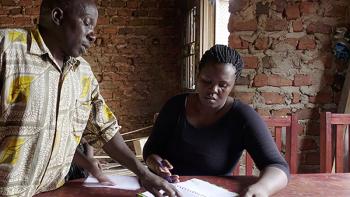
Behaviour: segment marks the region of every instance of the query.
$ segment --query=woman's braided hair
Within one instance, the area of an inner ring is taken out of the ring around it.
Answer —
[[[234,68],[235,66],[236,71],[235,76],[236,74],[236,79],[239,77],[244,66],[243,60],[237,51],[225,45],[215,45],[205,52],[201,59],[199,63],[199,72],[209,63],[229,63],[233,65]]]

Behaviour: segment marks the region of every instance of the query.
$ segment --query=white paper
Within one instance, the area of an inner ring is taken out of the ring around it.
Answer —
[[[104,185],[99,183],[97,179],[92,176],[89,176],[84,182],[83,186],[88,187],[102,187],[113,188],[129,190],[135,190],[140,189],[140,186],[138,178],[135,176],[127,176],[113,175],[109,175],[111,176],[106,176],[116,185],[112,186]]]
[[[238,194],[233,192],[231,192],[223,188],[207,182],[199,179],[192,179],[187,181],[173,184],[182,195],[186,197],[229,197],[238,196]],[[149,192],[145,192],[141,194],[144,196],[149,197],[153,197],[153,195]]]

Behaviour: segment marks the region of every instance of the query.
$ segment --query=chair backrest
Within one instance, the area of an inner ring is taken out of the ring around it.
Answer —
[[[285,127],[286,135],[285,158],[289,164],[290,172],[293,174],[297,173],[297,148],[298,150],[297,144],[298,120],[296,114],[285,116],[264,116],[262,117],[265,122],[269,128],[272,128],[272,135],[274,135],[275,142],[279,150],[282,151],[282,131]],[[244,166],[245,175],[253,175],[253,169],[254,163],[250,155],[245,151],[243,158],[245,162],[245,168]],[[239,175],[241,165],[238,162],[234,170],[233,175]]]
[[[329,173],[332,172],[333,158],[335,158],[335,171],[340,173],[344,172],[344,135],[347,128],[348,130],[350,123],[350,114],[340,114],[328,112],[321,112],[320,117],[320,171]],[[349,161],[348,161],[350,166],[350,159]]]

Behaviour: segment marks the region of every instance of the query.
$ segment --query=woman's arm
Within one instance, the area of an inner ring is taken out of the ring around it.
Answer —
[[[261,197],[267,197],[274,194],[285,187],[286,186],[288,182],[288,178],[285,172],[280,169],[276,167],[270,166],[268,166],[262,171],[259,179],[255,184],[251,185],[247,188],[241,193],[241,196],[248,197],[258,196]]]
[[[271,133],[268,129],[265,123],[258,114],[257,112],[250,107],[246,105],[244,105],[241,110],[242,116],[245,120],[245,129],[244,144],[245,148],[252,157],[257,167],[260,169],[261,173],[258,182],[252,185],[245,190],[245,196],[269,196],[275,193],[280,190],[287,185],[289,176],[289,168],[288,164],[278,149],[272,137]]]

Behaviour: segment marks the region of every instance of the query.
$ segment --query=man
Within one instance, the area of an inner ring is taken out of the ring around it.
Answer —
[[[29,31],[18,29],[0,29],[0,195],[31,196],[38,193],[55,189],[63,185],[77,146],[88,121],[90,112],[92,116],[92,124],[97,127],[96,137],[104,143],[103,148],[107,154],[138,175],[144,187],[155,195],[160,196],[159,190],[163,189],[171,196],[176,196],[176,189],[161,178],[153,174],[140,163],[126,145],[118,132],[120,128],[116,119],[105,103],[99,91],[99,87],[88,63],[81,57],[95,40],[94,28],[96,24],[98,13],[95,3],[91,0],[43,0],[41,5],[39,25],[37,29]]]

